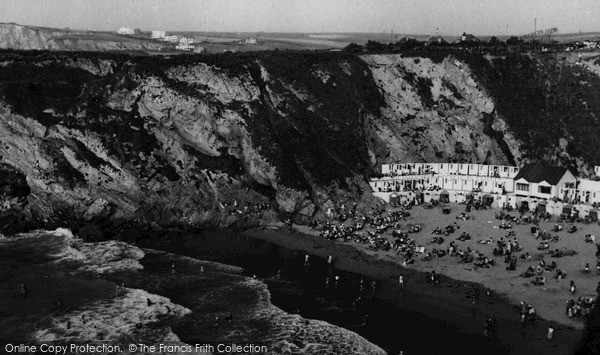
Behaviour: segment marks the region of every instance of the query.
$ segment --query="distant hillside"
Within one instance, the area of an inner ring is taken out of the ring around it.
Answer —
[[[54,50],[77,51],[95,51],[114,50],[137,51],[158,51],[167,46],[166,44],[139,38],[132,38],[109,33],[85,31],[74,31],[63,29],[56,29],[27,26],[11,23],[0,23],[0,48],[7,49],[32,50]]]

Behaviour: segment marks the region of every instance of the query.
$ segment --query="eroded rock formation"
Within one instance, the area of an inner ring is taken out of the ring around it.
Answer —
[[[366,55],[359,57],[343,53],[273,53],[162,58],[90,53],[6,53],[0,59],[0,160],[6,187],[3,203],[27,218],[42,221],[70,219],[92,224],[113,220],[133,220],[165,227],[176,225],[223,227],[248,225],[280,214],[304,221],[320,217],[329,208],[365,209],[374,204],[366,181],[377,173],[381,163],[396,161],[440,161],[515,164],[533,160],[561,163],[587,170],[596,163],[587,150],[571,141],[576,129],[571,119],[559,115],[557,89],[567,90],[573,78],[587,81],[589,96],[599,87],[597,75],[588,75],[584,67],[563,63],[560,78],[557,59],[534,64],[535,58],[520,57],[510,58],[463,54],[411,55]],[[583,134],[592,134],[597,106],[588,98],[577,103],[588,128]],[[532,106],[540,109],[528,117],[526,102],[513,102],[524,89],[523,97],[546,95],[547,102],[532,100]],[[529,69],[522,73],[508,65],[513,62]],[[554,91],[544,91],[541,74]],[[564,101],[573,104],[579,89]],[[538,133],[550,126],[553,132]]]

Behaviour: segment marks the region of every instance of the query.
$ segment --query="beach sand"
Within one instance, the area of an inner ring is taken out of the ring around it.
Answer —
[[[496,265],[490,268],[474,268],[472,263],[464,264],[456,257],[445,256],[428,261],[421,260],[424,255],[417,256],[415,264],[404,267],[399,266],[403,258],[392,251],[388,252],[371,250],[365,245],[352,242],[334,242],[319,236],[317,231],[305,226],[295,225],[291,231],[281,226],[250,230],[243,234],[324,258],[329,254],[334,255],[334,264],[337,268],[396,283],[399,275],[403,275],[405,282],[405,290],[424,296],[423,300],[431,308],[422,310],[451,321],[457,314],[470,313],[473,306],[482,315],[499,318],[501,337],[505,326],[504,335],[507,339],[517,336],[521,337],[519,303],[523,301],[534,305],[541,320],[527,331],[531,334],[531,350],[535,352],[570,353],[580,339],[584,325],[582,320],[568,318],[566,314],[566,301],[581,296],[595,296],[599,278],[595,273],[596,249],[594,244],[584,242],[584,234],[600,235],[600,224],[577,224],[578,231],[572,234],[566,233],[566,224],[563,231],[550,234],[559,236],[560,240],[555,243],[550,242],[550,249],[571,249],[577,251],[577,255],[554,258],[536,249],[539,243],[530,233],[531,225],[517,225],[513,227],[519,242],[524,248],[517,255],[528,252],[535,257],[528,260],[518,259],[516,271],[507,271],[504,257],[493,257],[492,251],[496,244],[478,245],[477,240],[491,237],[496,241],[509,232],[498,228],[500,221],[494,218],[497,208],[472,212],[474,220],[462,221],[456,220],[456,216],[465,209],[463,205],[451,204],[452,214],[446,215],[442,214],[441,208],[427,209],[417,206],[408,211],[412,214],[403,225],[420,224],[423,228],[421,232],[408,235],[429,251],[433,248],[444,249],[464,231],[470,234],[472,239],[466,242],[456,241],[458,248],[465,250],[470,247],[496,260]],[[529,278],[518,277],[530,266],[539,264],[538,254],[542,255],[547,264],[556,261],[558,267],[567,273],[567,277],[559,282],[554,279],[554,272],[545,272],[546,286],[534,286]],[[455,222],[460,226],[459,230],[445,239],[442,245],[428,243],[435,236],[431,233],[437,225],[442,228]],[[492,288],[496,302],[480,301],[474,306],[468,297],[471,283],[479,284],[481,298],[485,298],[485,288]],[[433,270],[454,280],[447,280],[452,286],[441,289],[426,282],[423,273]],[[453,320],[468,331],[482,328],[481,321],[466,318]],[[555,329],[554,339],[550,343],[545,337],[549,325]],[[540,222],[541,229],[550,231],[556,221]],[[569,280],[574,280],[577,286],[577,293],[573,296],[569,291]],[[582,272],[587,261],[592,271],[588,275]]]

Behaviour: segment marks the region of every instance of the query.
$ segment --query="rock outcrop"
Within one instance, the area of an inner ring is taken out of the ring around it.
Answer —
[[[0,168],[8,177],[2,203],[25,219],[46,223],[67,219],[85,225],[127,220],[163,228],[178,225],[214,227],[247,226],[279,216],[304,221],[321,217],[328,208],[365,209],[378,202],[369,197],[368,178],[377,174],[381,163],[397,161],[437,161],[515,164],[531,161],[566,164],[586,172],[598,162],[591,152],[598,144],[592,136],[600,109],[591,98],[600,86],[600,78],[581,65],[564,64],[558,73],[559,58],[539,60],[523,56],[497,57],[474,54],[364,55],[359,57],[345,53],[298,53],[226,54],[213,56],[137,57],[104,53],[12,53],[3,53],[0,62]],[[569,103],[581,113],[580,126],[565,114]],[[575,134],[589,136],[586,148],[572,141]],[[531,99],[535,112],[528,112],[527,103],[519,101],[520,94]],[[570,85],[579,80],[586,90]],[[518,65],[528,69],[519,73]],[[101,235],[90,229],[94,238]]]

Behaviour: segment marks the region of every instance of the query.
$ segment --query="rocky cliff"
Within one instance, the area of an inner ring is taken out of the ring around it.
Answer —
[[[329,207],[368,208],[374,204],[366,181],[377,173],[381,163],[397,161],[440,161],[517,164],[527,161],[540,161],[578,167],[584,172],[597,163],[596,155],[599,107],[600,79],[590,69],[558,58],[514,55],[499,57],[459,53],[436,53],[356,56],[343,53],[291,53],[225,54],[216,56],[132,57],[124,55],[92,53],[1,52],[0,59],[0,186],[3,190],[2,218],[15,211],[25,219],[43,223],[65,220],[96,224],[109,221],[136,221],[164,227],[175,225],[222,227],[253,224],[259,220],[290,216],[305,221],[321,216]],[[0,218],[0,227],[6,231],[15,226],[12,219]]]

